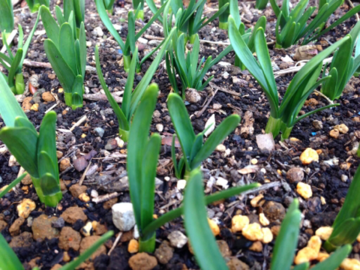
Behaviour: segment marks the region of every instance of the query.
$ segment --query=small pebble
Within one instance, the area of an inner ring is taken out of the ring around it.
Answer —
[[[257,207],[259,202],[264,198],[263,194],[259,194],[259,195],[253,198],[250,202],[250,203],[254,208]]]
[[[259,216],[259,220],[260,224],[264,226],[268,226],[270,223],[270,222],[266,217],[264,214],[265,213],[260,213]]]
[[[19,217],[27,218],[34,209],[35,211],[36,206],[35,202],[29,199],[23,199],[17,207],[17,210]]]
[[[302,182],[299,182],[297,185],[297,190],[296,188],[297,193],[305,199],[310,199],[308,198],[312,197],[312,190],[310,185]]]
[[[104,133],[105,132],[103,128],[99,127],[96,127],[94,130],[94,131],[99,137],[103,137]]]
[[[177,230],[170,233],[167,238],[169,239],[171,246],[178,248],[181,248],[187,244],[188,240],[186,236],[181,232]]]
[[[333,228],[329,226],[325,226],[318,228],[315,233],[315,235],[320,237],[321,239],[325,241],[328,240],[328,239],[333,231]]]
[[[92,228],[93,230],[92,223],[91,221],[88,221],[85,226],[81,229],[81,233],[85,236],[90,236],[91,234]]]
[[[259,241],[263,240],[264,235],[262,230],[260,224],[256,223],[251,223],[253,224],[250,224],[244,228],[243,227],[242,233],[244,237],[251,241]]]
[[[303,165],[307,165],[315,161],[316,162],[320,161],[319,160],[319,156],[317,152],[314,149],[308,148],[300,155],[300,159]]]
[[[137,253],[139,250],[139,244],[137,240],[133,239],[132,238],[129,242],[128,247],[128,252],[132,254],[135,253]]]
[[[340,264],[342,265],[340,265],[343,270],[359,270],[360,268],[360,261],[356,259],[351,259],[347,258]]]
[[[220,229],[218,225],[214,220],[208,219],[208,222],[211,229],[215,237],[216,236],[220,234]]]
[[[262,228],[263,238],[261,241],[262,241],[262,243],[266,244],[270,243],[273,239],[273,235],[272,231],[269,228],[265,227],[267,228]]]
[[[249,225],[250,221],[248,217],[246,216],[241,215],[237,215],[232,218],[232,224],[231,231],[234,233],[241,231],[247,226]]]

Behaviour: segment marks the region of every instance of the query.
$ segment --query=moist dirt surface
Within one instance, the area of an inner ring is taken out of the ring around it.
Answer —
[[[223,142],[223,151],[216,151],[202,163],[205,192],[210,194],[225,188],[215,183],[221,177],[226,179],[229,187],[259,182],[263,187],[261,191],[231,198],[208,206],[209,217],[217,222],[221,231],[216,239],[225,241],[229,249],[227,257],[236,257],[248,267],[235,269],[268,269],[275,240],[257,249],[240,232],[234,233],[230,230],[232,217],[239,214],[248,216],[251,222],[259,222],[259,214],[264,213],[270,221],[269,229],[280,225],[281,215],[269,216],[268,203],[279,203],[286,209],[295,197],[300,200],[300,209],[304,216],[298,244],[299,249],[305,247],[310,238],[320,226],[331,226],[344,201],[350,183],[359,164],[356,151],[360,136],[360,78],[352,78],[338,102],[339,106],[312,115],[296,124],[288,140],[280,142],[279,138],[275,138],[275,149],[270,153],[262,153],[256,141],[256,135],[264,133],[270,110],[268,101],[260,87],[249,73],[233,66],[234,56],[232,51],[208,72],[207,77],[214,75],[212,82],[204,91],[200,92],[201,100],[197,104],[186,103],[196,133],[203,131],[207,120],[214,114],[218,126],[227,116],[235,113],[241,116],[241,124]],[[133,231],[123,232],[119,242],[108,256],[109,251],[119,233],[112,220],[111,205],[117,202],[130,202],[128,188],[120,183],[126,174],[126,145],[119,140],[117,119],[109,103],[103,96],[96,72],[92,71],[86,73],[84,107],[73,111],[65,105],[61,87],[52,69],[27,64],[23,68],[25,81],[34,78],[37,91],[34,95],[28,92],[21,98],[31,97],[30,106],[38,103],[39,107],[25,110],[28,117],[37,129],[47,110],[51,107],[57,114],[57,144],[63,199],[56,208],[45,207],[39,200],[31,183],[24,182],[0,201],[0,230],[26,268],[30,269],[36,265],[44,269],[51,269],[57,264],[62,265],[79,256],[79,248],[64,249],[60,233],[63,227],[70,227],[84,239],[83,227],[89,220],[93,223],[92,235],[101,235],[111,229],[116,235],[105,244],[106,252],[82,265],[80,269],[130,269],[129,260],[134,254],[129,253],[128,244],[133,237]],[[171,139],[175,132],[165,103],[171,88],[163,61],[152,79],[160,87],[160,93],[154,114],[151,132],[158,132],[162,137],[162,145],[156,177],[162,182],[156,187],[155,204],[155,214],[159,216],[181,205],[184,191],[178,190],[171,159]],[[87,65],[95,69],[94,46],[99,45],[102,70],[110,91],[121,94],[124,88],[127,76],[122,67],[122,55],[119,47],[100,20],[93,1],[86,0]],[[252,27],[260,16],[265,15],[267,19],[267,40],[274,71],[285,70],[296,65],[297,61],[293,60],[298,44],[286,50],[275,48],[275,30],[276,18],[270,6],[262,11],[256,10],[252,1],[239,3],[243,21],[247,27]],[[218,28],[218,19],[200,31],[201,55],[216,57],[225,47],[224,43],[229,42],[227,32]],[[159,263],[152,269],[198,269],[194,256],[186,245],[181,248],[162,247],[163,252],[170,253],[168,261]],[[18,176],[21,167],[10,158],[11,154],[4,149],[0,155],[0,187],[7,185]],[[34,62],[48,63],[43,47],[43,40],[47,37],[40,22],[26,58]],[[348,33],[356,22],[355,16],[324,36],[315,44],[320,51]],[[163,36],[161,24],[157,22],[145,32],[143,43],[138,43],[140,58],[157,45],[156,40]],[[117,1],[111,21],[117,25],[122,38],[126,38],[127,30],[126,15],[131,6],[128,2]],[[286,176],[287,172],[295,166],[304,172],[303,182],[310,185],[313,193],[312,198],[304,199],[296,192],[297,182]],[[177,218],[156,231],[157,248],[168,240],[168,235],[175,230],[185,233],[183,219]],[[54,229],[48,238],[36,237],[34,230],[35,221],[45,214],[58,220],[49,227]],[[36,14],[30,14],[28,9],[18,10],[21,6],[14,6],[17,22],[22,24],[26,38],[36,18]],[[299,114],[330,104],[328,100],[314,92]],[[36,207],[21,224],[16,207],[26,198],[35,202]],[[86,220],[79,219],[72,223],[67,219],[61,221],[60,216],[71,207],[80,208],[86,216]],[[304,166],[299,157],[307,147],[318,151],[319,161]],[[79,199],[79,192],[92,198],[96,192],[99,196],[117,192],[116,198],[98,203]],[[276,78],[281,98],[295,73],[287,73]],[[335,125],[345,124],[349,130],[344,134],[340,133],[336,139],[329,134]],[[205,10],[206,16],[211,16],[217,9],[217,2],[208,2]],[[330,19],[330,23],[345,13],[350,7],[345,3]],[[135,78],[135,85],[139,82],[151,63],[147,60]],[[249,201],[260,193],[264,195],[263,202],[254,208]],[[359,259],[360,243],[355,242],[350,257]],[[44,92],[50,93],[54,99],[44,99]],[[152,14],[146,8],[145,23]],[[100,37],[94,29],[100,27],[103,33]],[[136,25],[139,30],[144,24],[139,20]],[[87,117],[79,125],[75,125],[82,117]],[[5,125],[0,118],[0,128]],[[243,168],[253,168],[244,173]],[[77,187],[81,179],[83,187]],[[0,141],[0,150],[4,145]]]

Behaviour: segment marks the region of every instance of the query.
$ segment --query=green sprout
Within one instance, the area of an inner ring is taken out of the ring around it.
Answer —
[[[357,170],[348,190],[348,192],[345,198],[345,201],[333,224],[333,231],[329,238],[326,242],[324,246],[327,251],[333,251],[337,247],[346,244],[352,244],[356,239],[360,232],[360,202],[358,199],[358,192],[360,188],[360,166]]]
[[[349,33],[350,37],[335,53],[331,62],[329,74],[332,78],[323,83],[321,90],[321,92],[331,99],[331,100],[338,99],[341,95],[346,85],[354,74],[356,73],[360,65],[360,50],[359,41],[355,50],[355,54],[353,57],[352,55],[360,30],[360,22],[358,22]],[[324,71],[327,69],[325,67]]]
[[[228,3],[227,8],[220,16],[219,14],[219,28],[225,30],[229,29],[228,28],[228,24],[229,8],[229,0],[218,0],[219,8],[220,11],[224,5],[225,7],[226,3],[227,5]]]
[[[203,186],[202,175],[200,169],[195,169],[190,174],[189,182],[187,182],[184,199],[184,223],[187,234],[196,259],[201,269],[214,270],[224,270],[228,269],[225,261],[220,252],[212,232],[209,226],[208,221]]]
[[[57,76],[64,90],[65,103],[74,110],[83,106],[83,99],[85,71],[86,65],[86,39],[84,23],[82,21],[78,30],[76,27],[76,14],[75,10],[71,10],[69,17],[63,16],[59,7],[56,7],[56,15],[58,22],[55,21],[47,7],[43,6],[40,9],[41,18],[48,37],[44,42],[44,48],[49,61]]]
[[[137,47],[135,48],[134,55],[130,65],[129,75],[128,75],[124,93],[123,98],[122,106],[120,108],[108,89],[106,84],[101,70],[99,52],[98,48],[96,45],[95,55],[97,72],[101,85],[104,90],[109,102],[113,109],[118,120],[119,126],[119,133],[121,137],[124,141],[128,141],[129,137],[130,122],[133,117],[134,112],[153,77],[161,61],[170,42],[173,35],[177,31],[174,29],[171,35],[167,38],[163,44],[163,46],[152,63],[148,69],[140,82],[136,87],[134,91],[132,91],[133,86],[134,82],[136,65],[137,53]]]
[[[105,8],[104,1],[102,0],[95,0],[96,7],[100,17],[103,23],[108,30],[117,42],[122,51],[123,59],[124,71],[129,72],[131,60],[131,54],[134,54],[136,42],[142,35],[152,24],[159,16],[165,7],[165,3],[148,22],[146,25],[145,24],[137,34],[135,31],[135,19],[138,15],[140,11],[136,10],[135,12],[131,11],[128,14],[128,34],[124,43],[117,31],[110,20]],[[163,43],[162,41],[154,50],[148,53],[140,62],[137,55],[136,58],[137,64],[136,68],[139,73],[141,66],[154,52],[158,50]]]
[[[39,13],[37,18],[25,44],[23,42],[24,35],[23,30],[20,24],[18,25],[19,33],[18,44],[18,48],[14,56],[11,50],[10,45],[8,45],[7,40],[6,29],[3,33],[3,39],[8,55],[0,52],[0,62],[5,68],[8,72],[8,76],[3,75],[7,81],[10,88],[12,92],[16,95],[23,94],[25,90],[25,85],[22,70],[24,60],[31,41],[38,24],[39,18]]]
[[[276,48],[287,48],[296,43],[302,38],[303,38],[302,44],[304,45],[319,38],[322,35],[326,33],[352,16],[360,11],[360,6],[353,8],[335,22],[325,29],[323,29],[330,16],[334,13],[337,8],[343,4],[344,0],[324,0],[320,1],[319,10],[314,19],[307,25],[307,22],[317,8],[312,6],[306,10],[309,0],[302,0],[290,11],[289,4],[289,0],[283,0],[282,8],[280,9],[275,0],[270,0],[271,5],[277,18],[276,31]]]
[[[55,207],[62,198],[62,194],[60,189],[58,165],[56,151],[55,126],[57,117],[55,112],[52,111],[46,114],[42,122],[38,133],[21,108],[11,91],[1,73],[0,74],[0,114],[4,121],[6,126],[0,130],[0,138],[19,163],[30,175],[37,194],[41,202],[48,206]]]
[[[192,88],[200,91],[204,89],[212,79],[214,76],[209,77],[204,83],[203,81],[204,77],[209,69],[216,64],[226,55],[232,50],[232,45],[227,46],[213,61],[211,56],[206,59],[203,56],[198,64],[200,53],[200,43],[198,35],[196,34],[192,50],[185,54],[185,49],[183,45],[184,43],[185,35],[181,34],[179,37],[175,36],[173,42],[174,52],[171,50],[167,52],[166,59],[166,67],[170,82],[174,90],[178,95],[179,91],[176,80],[176,74],[178,74],[181,80],[183,88],[182,91],[183,99],[185,96],[185,90],[188,88]]]
[[[165,9],[164,9],[162,21],[164,32],[165,37],[170,33],[171,29],[175,27],[179,30],[179,35],[184,32],[185,36],[185,42],[190,41],[192,44],[195,40],[195,36],[198,32],[201,29],[213,21],[217,18],[222,14],[228,10],[230,4],[226,3],[213,15],[209,18],[206,17],[202,18],[204,6],[207,0],[202,0],[198,1],[194,0],[190,0],[188,7],[184,9],[182,0],[172,0],[167,2]],[[147,0],[149,7],[153,13],[157,13],[157,9],[153,1],[154,0]],[[173,25],[173,15],[175,18],[175,22]]]
[[[243,39],[252,53],[256,52],[255,51],[255,47],[254,43],[255,39],[255,34],[258,29],[261,28],[265,29],[266,27],[266,17],[264,16],[260,17],[254,27],[252,31],[249,27],[249,29],[245,30],[245,25],[241,22],[241,18],[239,13],[239,9],[237,0],[230,0],[230,14],[233,18],[235,22],[235,24]],[[238,56],[235,53],[235,56],[234,65],[238,67],[242,70],[245,70],[246,68],[240,60]]]
[[[32,13],[37,12],[41,6],[42,5],[47,6],[45,7],[49,7],[50,1],[51,0],[26,0],[27,4],[29,8]]]
[[[19,259],[1,234],[0,235],[0,270],[25,270]],[[80,254],[78,258],[61,267],[59,270],[71,270],[75,269],[88,259],[96,250],[113,236],[113,232],[109,231],[103,235],[89,248],[84,252]],[[33,270],[40,270],[36,266]]]
[[[294,258],[295,253],[297,246],[300,227],[301,219],[301,213],[299,209],[299,203],[297,199],[294,199],[290,206],[284,219],[282,222],[279,234],[276,239],[271,262],[270,270],[276,270],[280,269],[287,270],[293,269],[294,270],[305,270],[309,269],[309,263],[303,263],[291,268]],[[317,264],[310,269],[314,270],[334,270],[338,268],[342,262],[350,253],[352,249],[351,245],[345,245],[338,249],[325,260]]]
[[[176,177],[181,179],[183,175],[187,180],[191,171],[197,168],[201,165],[202,161],[209,157],[215,149],[238,125],[240,121],[240,117],[234,114],[228,117],[214,130],[204,144],[203,141],[204,134],[206,130],[196,135],[195,134],[187,110],[181,97],[175,93],[171,93],[168,98],[168,108],[178,139],[179,139],[183,155],[179,162],[176,161],[175,148],[175,134],[173,138],[172,151],[172,158]]]
[[[259,28],[255,34],[255,50],[259,61],[257,61],[248,47],[237,28],[233,18],[229,15],[229,37],[235,52],[241,61],[258,82],[268,98],[270,105],[270,116],[265,131],[272,134],[275,139],[281,131],[281,139],[283,140],[288,138],[295,124],[304,118],[319,111],[335,106],[340,104],[332,104],[309,112],[299,117],[297,117],[306,100],[313,91],[323,82],[330,79],[330,76],[317,80],[321,72],[322,66],[322,61],[336,49],[343,44],[350,38],[349,35],[329,47],[310,60],[294,77],[289,85],[280,105],[279,102],[278,92],[272,68],[270,57],[265,38],[263,29]]]
[[[261,10],[265,9],[269,1],[270,0],[256,0],[255,7],[260,10]]]
[[[11,0],[2,0],[4,1],[0,1],[0,15],[1,13],[0,20],[0,32],[2,33],[3,39],[3,41],[5,36],[5,38],[13,31],[14,27],[14,18],[12,2]]]

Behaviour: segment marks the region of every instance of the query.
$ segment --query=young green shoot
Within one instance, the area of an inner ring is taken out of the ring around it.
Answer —
[[[164,42],[162,47],[148,69],[140,82],[139,82],[134,91],[132,90],[133,88],[136,68],[137,51],[137,47],[135,48],[132,60],[129,67],[129,72],[126,83],[121,107],[117,104],[114,98],[111,94],[106,84],[101,70],[100,61],[99,51],[98,46],[96,46],[95,53],[96,66],[97,72],[101,85],[104,90],[109,102],[113,109],[118,120],[120,137],[126,142],[128,141],[129,137],[130,123],[133,116],[134,112],[153,77],[164,55],[166,50],[169,45],[173,35],[177,32],[175,28],[172,33]]]
[[[184,223],[187,234],[197,262],[201,269],[214,270],[224,270],[228,269],[225,261],[220,252],[212,231],[209,226],[208,221],[205,198],[204,194],[202,173],[201,173],[200,169],[195,169],[190,174],[189,181],[187,182],[184,199]]]
[[[26,0],[27,4],[29,8],[32,13],[37,12],[41,6],[42,5],[47,6],[45,7],[49,7],[50,1],[51,0]]]
[[[76,24],[76,10],[71,10],[68,18],[66,18],[67,14],[62,15],[60,8],[56,7],[56,13],[57,23],[46,6],[41,6],[40,12],[44,27],[48,38],[44,42],[44,48],[50,63],[58,78],[58,79],[64,90],[65,103],[74,110],[83,106],[84,83],[86,63],[86,39],[84,22],[80,22],[80,29],[77,29]]]
[[[4,54],[5,53],[0,52],[0,64],[8,71],[8,75],[6,76],[3,74],[12,92],[16,95],[23,94],[25,90],[25,86],[24,79],[22,71],[23,64],[26,54],[35,31],[37,27],[40,15],[38,14],[37,18],[25,44],[23,42],[24,35],[23,30],[20,24],[18,25],[19,33],[18,44],[18,48],[14,56],[12,52],[10,46],[7,42],[7,36],[4,31],[3,38],[4,44],[7,50],[8,55]]]
[[[161,138],[159,134],[154,134],[149,137],[150,125],[152,120],[152,116],[156,105],[159,87],[155,84],[151,84],[146,90],[134,115],[129,134],[127,162],[127,168],[129,180],[129,185],[131,200],[133,206],[136,223],[140,232],[153,220],[154,208],[155,182],[156,171],[161,143]],[[139,246],[139,252],[152,252],[155,248],[155,233],[145,238],[140,235]]]
[[[0,270],[25,270],[19,259],[11,248],[6,241],[4,237],[0,233]],[[58,269],[60,270],[72,270],[78,267],[84,262],[101,246],[105,244],[113,235],[113,231],[109,231],[103,235],[89,248],[79,256],[79,257],[65,265]],[[33,270],[40,270],[36,266]]]
[[[303,38],[302,44],[305,45],[312,41],[316,40],[322,35],[326,33],[352,16],[360,11],[360,6],[353,8],[324,30],[324,27],[330,16],[334,13],[337,8],[343,4],[343,0],[328,0],[320,1],[320,4],[318,12],[314,18],[308,25],[307,23],[317,8],[313,6],[307,8],[309,0],[300,0],[298,4],[290,11],[289,5],[289,0],[283,0],[282,8],[280,9],[275,0],[270,0],[271,5],[277,18],[277,22],[275,30],[276,32],[276,48],[287,48],[292,45],[297,44],[299,40]]]
[[[259,28],[261,28],[265,29],[266,25],[266,17],[264,16],[260,17],[252,30],[249,27],[246,31],[245,28],[245,24],[241,23],[241,18],[239,12],[238,1],[236,0],[230,0],[230,14],[233,18],[235,22],[235,24],[243,39],[252,53],[256,52],[255,51],[255,47],[254,43],[255,39],[255,34]],[[242,70],[245,70],[246,68],[240,60],[238,56],[235,53],[235,56],[234,65],[238,67]]]
[[[224,5],[225,7],[226,3],[227,5],[228,3],[227,8],[223,13],[219,15],[219,28],[225,30],[229,29],[228,28],[228,24],[229,8],[229,0],[218,0],[219,8],[220,11]]]
[[[178,138],[182,149],[183,155],[179,163],[177,162],[174,150],[174,146],[172,148],[172,158],[175,169],[176,177],[180,179],[183,177],[188,178],[191,171],[197,168],[201,165],[202,161],[209,157],[215,149],[238,125],[240,121],[240,116],[235,114],[228,116],[211,134],[204,144],[203,139],[205,131],[195,135],[187,110],[181,97],[175,93],[171,93],[168,98],[168,109]],[[174,145],[174,139],[172,144]]]
[[[174,52],[170,49],[166,55],[166,67],[170,82],[174,90],[178,95],[180,91],[177,84],[176,78],[176,74],[178,74],[181,80],[183,89],[182,90],[182,95],[184,99],[186,89],[191,88],[195,89],[199,91],[203,90],[213,78],[215,76],[210,76],[204,83],[204,77],[210,68],[216,64],[232,50],[232,45],[227,46],[213,61],[211,56],[205,60],[205,56],[201,58],[200,63],[198,63],[200,54],[200,41],[198,36],[196,33],[192,50],[186,53],[183,45],[185,41],[185,34],[181,34],[179,37],[175,36],[173,42]]]
[[[348,190],[348,192],[345,198],[345,201],[333,224],[333,231],[329,238],[326,242],[324,246],[327,251],[333,251],[336,247],[341,246],[347,244],[352,244],[356,239],[360,232],[360,202],[358,199],[358,192],[360,189],[360,166],[356,172]]]
[[[10,0],[3,0],[1,1],[0,2],[0,15],[1,13],[0,20],[0,31],[2,35],[4,42],[4,36],[5,38],[13,31],[14,27],[14,18],[12,1]]]
[[[331,75],[331,79],[323,83],[321,90],[322,93],[332,100],[338,99],[341,95],[344,88],[351,78],[357,71],[360,65],[360,51],[355,49],[355,54],[356,55],[352,56],[356,42],[358,38],[360,30],[360,22],[358,22],[349,33],[350,37],[335,53],[331,62],[329,73]]]
[[[184,32],[185,36],[185,41],[184,46],[188,40],[192,44],[195,40],[195,36],[199,31],[201,29],[213,21],[229,9],[229,4],[225,3],[214,15],[209,18],[205,17],[202,17],[205,4],[206,4],[206,0],[190,0],[188,7],[184,8],[182,0],[172,0],[167,2],[165,9],[164,9],[162,21],[165,37],[170,32],[173,27],[177,27],[179,31],[179,35]],[[147,0],[148,3],[150,8],[154,13],[157,10],[154,4],[149,3],[154,0]],[[175,17],[175,23],[173,23],[173,17]]]
[[[270,270],[276,270],[280,269],[285,270],[308,270],[310,265],[308,262],[297,265],[293,268],[292,268],[295,252],[297,247],[301,220],[301,213],[299,209],[299,203],[297,199],[294,199],[290,206],[284,219],[282,222],[279,234],[276,239],[271,262]],[[342,262],[350,253],[352,249],[351,245],[345,245],[338,249],[325,260],[317,264],[311,268],[313,270],[336,270]]]
[[[281,139],[287,139],[296,123],[312,114],[331,107],[339,105],[340,104],[332,104],[309,112],[299,117],[298,115],[309,95],[323,82],[330,79],[330,76],[317,80],[321,72],[322,66],[322,61],[332,53],[337,48],[346,42],[350,37],[346,36],[311,59],[293,78],[287,89],[286,93],[282,100],[281,104],[279,104],[278,92],[272,68],[270,57],[265,38],[263,29],[259,28],[255,34],[255,49],[258,61],[255,58],[245,42],[237,28],[233,18],[229,15],[229,38],[236,54],[244,65],[257,81],[263,90],[270,103],[270,116],[265,131],[273,134],[274,139],[281,132]]]
[[[126,38],[125,43],[124,42],[113,25],[106,11],[106,8],[104,4],[104,0],[95,0],[96,7],[100,17],[103,23],[118,44],[121,50],[123,58],[124,71],[129,72],[131,60],[131,55],[133,55],[135,50],[135,46],[136,42],[148,28],[152,25],[154,21],[158,18],[165,7],[165,4],[163,4],[153,17],[136,33],[135,30],[135,20],[141,10],[129,11],[128,14],[128,34]],[[136,67],[139,73],[141,66],[143,62],[151,56],[154,52],[158,50],[162,43],[148,54],[140,61],[136,55],[137,66]]]
[[[62,198],[62,194],[60,189],[58,165],[56,151],[55,126],[57,117],[56,113],[52,111],[46,114],[42,122],[38,133],[21,108],[11,91],[1,73],[0,74],[0,114],[4,121],[6,126],[0,130],[0,138],[5,144],[17,161],[30,175],[37,194],[41,202],[50,207],[55,207]]]

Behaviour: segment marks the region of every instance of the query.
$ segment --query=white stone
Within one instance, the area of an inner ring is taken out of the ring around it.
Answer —
[[[156,124],[156,129],[159,131],[157,132],[162,132],[164,128],[162,124]]]
[[[127,231],[131,230],[134,226],[135,224],[135,220],[133,208],[132,204],[127,202],[123,202],[121,203],[117,203],[112,206],[112,217],[114,225],[121,231]]]
[[[182,232],[178,231],[172,231],[168,236],[168,238],[170,242],[171,246],[178,248],[182,248],[183,246],[187,244],[188,239],[187,238]]]
[[[148,40],[144,38],[141,38],[141,36],[138,40],[138,42],[146,45],[148,42]]]
[[[102,37],[104,34],[101,28],[102,27],[96,27],[92,32],[93,35],[100,37]]]
[[[224,189],[228,189],[229,185],[228,184],[228,180],[224,179],[226,178],[219,177],[216,182],[216,185],[219,186],[220,186]]]
[[[256,141],[259,148],[262,153],[269,153],[275,149],[275,143],[273,137],[274,136],[270,133],[268,134],[260,134],[256,135]]]
[[[183,190],[185,188],[186,184],[187,181],[185,180],[178,180],[177,183],[177,189],[179,190]]]

